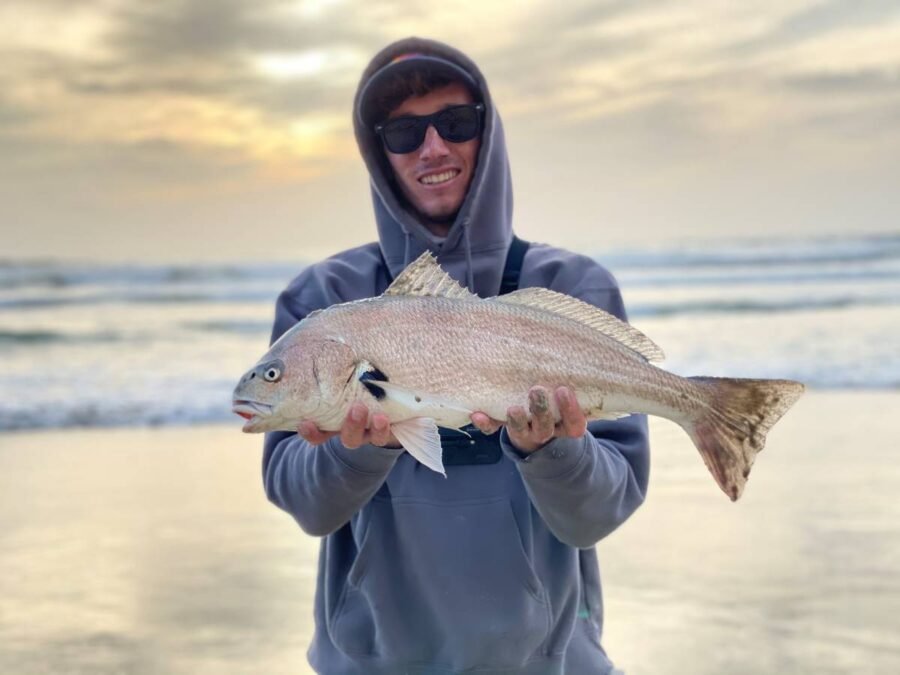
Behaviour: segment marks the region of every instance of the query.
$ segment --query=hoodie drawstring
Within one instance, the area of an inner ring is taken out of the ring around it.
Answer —
[[[404,260],[403,267],[404,269],[408,266],[410,262],[411,240],[411,233],[404,228],[403,230],[405,237],[404,256]]]
[[[470,220],[467,216],[462,222],[463,235],[466,258],[467,269],[466,280],[468,290],[474,294],[475,292],[473,267],[472,265],[471,246],[469,236],[469,230],[468,226]]]

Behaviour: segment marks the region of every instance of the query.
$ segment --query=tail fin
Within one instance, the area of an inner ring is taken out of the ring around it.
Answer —
[[[707,406],[700,415],[684,425],[720,488],[734,501],[740,497],[757,453],[763,449],[767,433],[806,389],[802,383],[788,380],[738,379],[703,377],[690,377],[692,382],[708,391]]]

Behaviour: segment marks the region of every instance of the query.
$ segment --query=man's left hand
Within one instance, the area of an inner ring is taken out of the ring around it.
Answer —
[[[550,407],[550,393],[545,387],[537,386],[529,389],[528,400],[529,411],[522,406],[512,406],[507,411],[507,418],[505,422],[493,419],[481,412],[476,412],[471,415],[472,422],[478,429],[487,434],[492,434],[505,423],[510,441],[519,451],[527,454],[538,450],[554,438],[559,437],[579,438],[585,433],[587,421],[583,412],[579,406],[573,390],[569,387],[558,387],[553,393],[560,415],[559,423],[555,421]]]

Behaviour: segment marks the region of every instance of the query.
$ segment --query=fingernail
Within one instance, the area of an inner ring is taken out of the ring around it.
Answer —
[[[355,422],[360,422],[364,420],[366,416],[366,413],[364,409],[355,407],[351,411],[351,419]]]
[[[539,412],[546,412],[549,408],[549,403],[547,399],[546,391],[542,389],[530,392],[530,402],[534,411]]]

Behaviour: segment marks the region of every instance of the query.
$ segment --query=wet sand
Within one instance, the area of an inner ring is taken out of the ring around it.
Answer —
[[[233,426],[150,429],[92,430],[0,434],[0,673],[306,673],[318,540],[304,536],[291,519],[266,502],[260,482],[260,437],[240,434],[237,420]],[[683,431],[665,420],[652,423],[654,459],[649,500],[628,523],[599,545],[606,606],[605,648],[628,674],[900,672],[900,504],[900,462],[900,392],[810,392],[773,431],[741,501],[734,505],[718,491]]]

